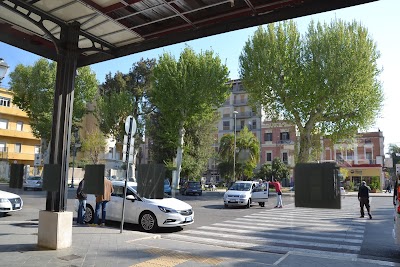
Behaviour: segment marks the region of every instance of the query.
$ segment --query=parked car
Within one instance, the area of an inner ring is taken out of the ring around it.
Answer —
[[[25,191],[29,189],[36,190],[42,190],[43,180],[41,176],[30,176],[25,179],[23,184],[23,188]]]
[[[16,194],[0,190],[0,217],[4,216],[6,213],[21,210],[23,206],[23,202],[20,196]]]
[[[232,184],[224,195],[224,207],[226,208],[230,206],[245,206],[246,208],[250,208],[253,202],[257,203],[258,202],[261,207],[265,207],[265,202],[268,201],[268,195],[269,187],[268,183],[259,184],[253,181],[237,181]]]
[[[165,179],[164,182],[164,193],[168,195],[171,195],[171,190],[172,192],[171,185],[169,179]]]
[[[139,196],[136,190],[137,186],[137,182],[128,182],[124,221],[128,223],[138,224],[143,231],[149,232],[153,232],[162,227],[172,227],[185,226],[194,223],[194,215],[192,207],[188,204],[175,198],[153,199],[149,199]],[[111,197],[111,200],[107,203],[106,210],[106,220],[121,221],[122,215],[122,210],[125,182],[123,181],[112,181],[114,192]],[[87,200],[86,212],[84,221],[87,223],[93,223],[94,219],[95,196],[89,193]],[[77,212],[79,203],[77,199],[75,202],[75,209]]]
[[[180,188],[180,194],[185,195],[189,195],[189,194],[193,195],[198,194],[200,197],[202,194],[202,187],[200,182],[196,181],[186,181]]]

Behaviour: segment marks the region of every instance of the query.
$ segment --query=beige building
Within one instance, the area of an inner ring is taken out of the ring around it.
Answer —
[[[16,106],[12,104],[13,92],[4,88],[0,88],[0,160],[3,164],[6,163],[10,164],[12,163],[16,163],[34,166],[35,153],[40,153],[40,139],[33,136],[29,121],[28,115]],[[4,175],[4,171],[0,175]]]

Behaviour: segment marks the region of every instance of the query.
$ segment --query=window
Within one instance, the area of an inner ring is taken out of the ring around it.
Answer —
[[[0,142],[0,152],[6,152],[7,151],[6,144],[5,142]]]
[[[341,152],[337,152],[336,155],[336,159],[342,159],[342,155]]]
[[[0,97],[0,106],[3,106],[10,107],[11,98],[10,100],[10,98]]]
[[[21,149],[22,147],[21,143],[15,143],[15,147],[14,152],[17,153],[21,153]]]
[[[8,129],[8,120],[4,119],[0,119],[0,129]]]
[[[347,151],[347,159],[349,160],[353,160],[354,159],[354,155],[353,151]]]
[[[272,141],[272,133],[264,133],[264,141]]]
[[[272,153],[271,152],[267,152],[266,155],[266,160],[267,162],[271,162],[272,160]]]
[[[288,164],[288,153],[287,152],[283,152],[282,155],[282,159],[283,163]]]
[[[223,121],[223,130],[230,130],[230,121]]]
[[[16,130],[19,131],[23,131],[23,122],[19,121],[18,121],[16,125]]]
[[[366,159],[371,160],[372,160],[372,152],[366,152]]]
[[[256,120],[253,120],[252,123],[252,129],[256,129],[257,128],[257,124]]]
[[[289,132],[281,132],[280,135],[280,140],[289,140],[290,139],[289,136]]]

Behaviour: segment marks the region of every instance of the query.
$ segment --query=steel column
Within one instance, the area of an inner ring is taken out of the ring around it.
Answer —
[[[67,205],[68,181],[69,153],[70,149],[72,119],[74,95],[74,84],[76,72],[78,55],[78,45],[80,26],[79,22],[74,22],[62,28],[61,31],[60,42],[58,46],[57,64],[56,85],[54,99],[52,130],[49,161],[50,164],[61,164],[61,176],[54,179],[60,179],[59,192],[47,192],[46,207],[46,211],[66,211]]]

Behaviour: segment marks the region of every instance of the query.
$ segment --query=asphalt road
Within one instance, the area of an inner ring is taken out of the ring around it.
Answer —
[[[359,258],[374,259],[385,261],[400,262],[399,246],[395,245],[392,237],[393,221],[393,209],[391,197],[377,197],[372,200],[373,221],[368,220],[366,226],[363,240],[359,254]],[[202,196],[178,196],[176,197],[188,203],[193,207],[195,214],[195,223],[184,228],[170,229],[164,229],[159,234],[166,237],[171,234],[178,233],[185,234],[186,230],[194,230],[203,226],[209,226],[219,222],[229,221],[249,215],[261,212],[264,210],[272,209],[275,205],[276,198],[272,195],[264,208],[257,205],[252,206],[250,209],[242,208],[224,208],[222,199],[224,192],[215,192],[205,191]],[[24,202],[24,206],[22,211],[11,213],[4,217],[0,218],[1,222],[23,222],[38,221],[39,211],[45,209],[46,196],[46,192],[42,191],[24,191],[21,189],[10,189],[8,185],[0,184],[0,190],[14,192],[21,196]],[[67,210],[74,211],[75,189],[69,189],[67,206]],[[354,208],[354,215],[357,219],[359,214],[356,197],[347,197],[345,201],[349,201]],[[294,202],[294,196],[284,195],[283,201],[286,205]],[[138,227],[133,225],[127,225],[125,230],[138,230]],[[119,227],[119,223],[108,223],[112,227]]]

